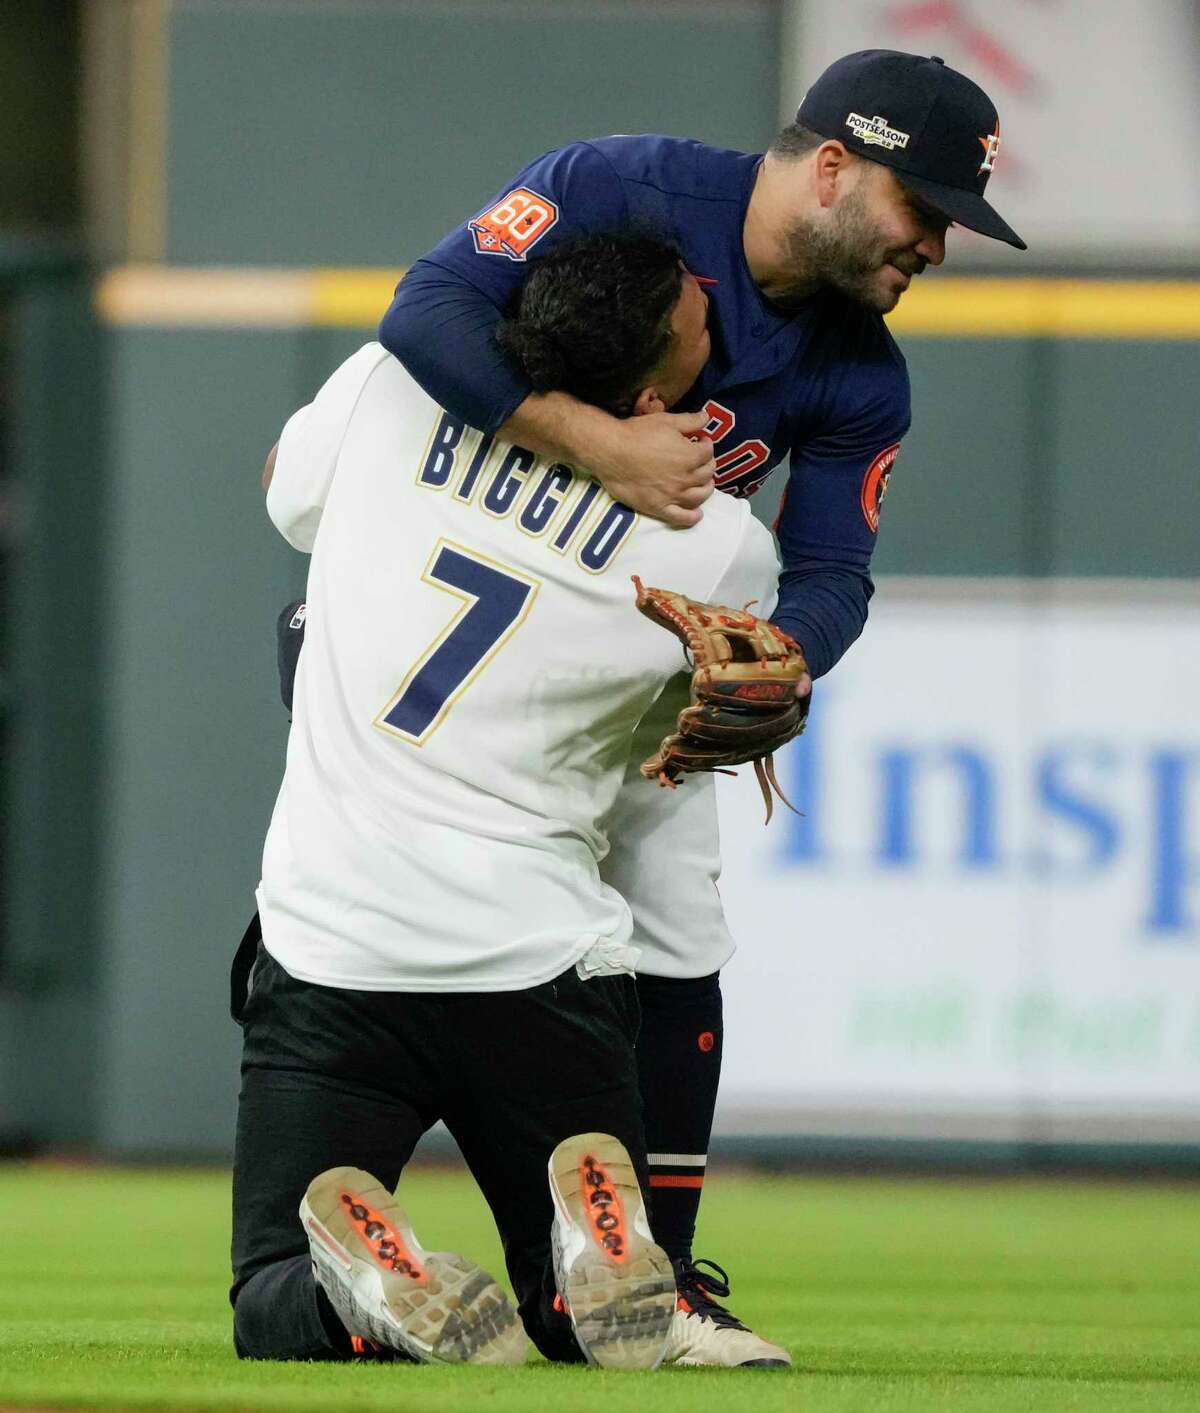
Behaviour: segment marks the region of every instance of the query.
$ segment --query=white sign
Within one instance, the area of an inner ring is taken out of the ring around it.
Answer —
[[[723,895],[740,952],[722,976],[728,1007],[723,1112],[930,1112],[1009,1116],[1094,1114],[1132,1120],[1200,1115],[1200,613],[1184,606],[1030,606],[989,601],[976,590],[971,602],[890,602],[881,590],[865,635],[828,680],[817,683],[810,728],[777,762],[785,789],[804,817],[783,813],[766,829],[752,776],[722,781]]]
[[[995,166],[985,195],[1029,245],[1032,255],[1114,253],[1194,259],[1200,216],[1200,168],[1192,156],[1200,115],[1196,70],[1200,46],[1200,20],[1194,0],[1055,0],[1015,0],[999,6],[992,0],[792,0],[788,7],[781,107],[784,121],[791,120],[809,84],[833,59],[860,49],[884,48],[937,56],[976,81],[993,99],[1000,116],[999,146],[987,146],[987,160]],[[951,258],[1021,259],[985,238],[957,230],[951,234]]]

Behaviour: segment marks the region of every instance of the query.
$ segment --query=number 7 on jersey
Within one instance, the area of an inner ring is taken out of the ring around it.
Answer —
[[[462,602],[451,620],[408,673],[393,697],[374,724],[420,746],[440,724],[457,698],[524,621],[541,583],[448,540],[439,540],[422,575],[422,581],[457,597]]]

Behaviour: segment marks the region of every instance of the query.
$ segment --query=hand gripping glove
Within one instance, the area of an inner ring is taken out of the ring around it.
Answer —
[[[798,644],[784,631],[746,611],[698,602],[671,591],[646,586],[634,575],[637,608],[649,619],[678,636],[692,657],[690,703],[677,717],[677,730],[664,738],[657,752],[640,765],[641,775],[674,789],[681,774],[720,770],[752,761],[763,794],[768,823],[773,813],[772,790],[792,810],[775,777],[772,753],[804,730],[810,698],[797,698],[794,689],[808,667]]]

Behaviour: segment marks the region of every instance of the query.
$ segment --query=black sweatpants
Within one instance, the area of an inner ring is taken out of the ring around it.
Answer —
[[[560,1140],[588,1130],[612,1133],[627,1146],[646,1192],[645,1149],[634,1052],[639,1011],[633,978],[616,975],[581,981],[574,969],[530,990],[492,993],[401,993],[349,991],[294,980],[259,944],[248,996],[238,983],[256,938],[250,931],[235,968],[234,1011],[245,1032],[233,1186],[234,1340],[242,1358],[335,1359],[349,1354],[349,1342],[310,1273],[307,1241],[296,1212],[308,1183],[326,1168],[360,1166],[393,1189],[420,1136],[439,1118],[446,1122],[494,1215],[522,1319],[532,1341],[549,1358],[576,1362],[582,1357],[566,1319],[553,1310],[554,1282],[550,1261],[551,1202],[547,1180],[548,1157]],[[436,1233],[438,1246],[454,1250],[453,1232]]]

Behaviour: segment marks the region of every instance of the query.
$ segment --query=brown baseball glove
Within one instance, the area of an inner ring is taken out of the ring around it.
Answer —
[[[637,608],[646,616],[679,637],[690,654],[693,669],[689,705],[679,713],[676,731],[663,739],[658,751],[640,766],[642,775],[674,789],[680,776],[689,772],[726,770],[730,766],[752,762],[763,793],[768,823],[773,811],[772,790],[792,809],[775,776],[772,753],[803,731],[809,706],[809,697],[797,698],[794,689],[808,667],[798,645],[786,632],[747,611],[698,602],[671,591],[646,586],[634,575]]]

